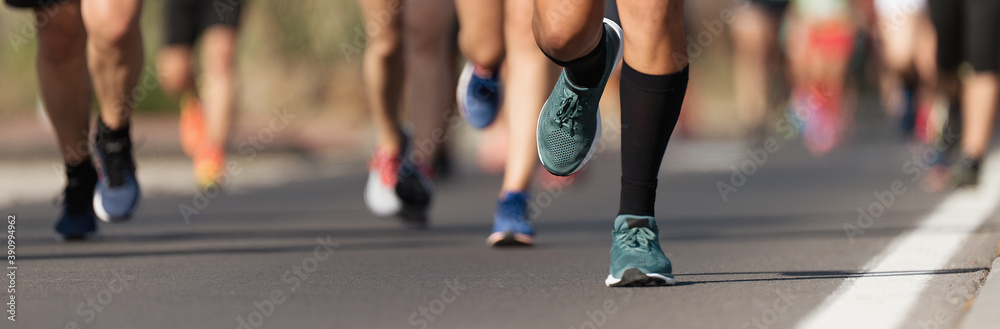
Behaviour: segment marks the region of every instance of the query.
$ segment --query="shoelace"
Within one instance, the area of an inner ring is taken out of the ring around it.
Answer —
[[[571,137],[575,135],[575,129],[577,124],[577,120],[582,114],[579,105],[579,95],[572,95],[566,94],[565,96],[560,104],[559,112],[558,110],[556,121],[561,126],[567,129]]]
[[[651,243],[656,237],[652,230],[646,227],[641,227],[637,228],[632,228],[620,235],[616,236],[616,240],[622,245],[625,250],[642,252],[645,253],[649,252]]]

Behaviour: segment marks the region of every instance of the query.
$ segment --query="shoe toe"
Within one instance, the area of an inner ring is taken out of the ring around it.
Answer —
[[[119,222],[127,220],[131,217],[137,207],[140,197],[140,192],[139,187],[134,178],[130,177],[121,185],[113,188],[108,186],[103,183],[98,184],[94,199],[94,210],[100,220],[107,222]]]

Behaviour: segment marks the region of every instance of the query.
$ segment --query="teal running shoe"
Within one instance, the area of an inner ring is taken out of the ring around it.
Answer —
[[[604,18],[604,23],[607,52],[604,74],[596,87],[590,88],[576,86],[568,78],[564,69],[560,75],[551,94],[542,107],[537,124],[537,146],[540,160],[545,168],[551,173],[558,176],[568,176],[580,170],[593,154],[601,135],[601,121],[598,105],[608,80],[621,61],[623,53],[623,37],[622,30],[615,22]]]
[[[620,215],[615,219],[612,246],[610,254],[611,259],[610,272],[604,283],[610,287],[662,286],[675,284],[671,263],[664,253],[658,241],[658,229],[654,218],[647,216]]]

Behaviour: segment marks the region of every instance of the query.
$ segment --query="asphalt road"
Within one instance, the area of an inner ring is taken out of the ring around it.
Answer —
[[[742,166],[766,148],[759,144],[675,141],[668,153],[660,183],[657,212],[663,246],[673,262],[678,283],[675,287],[614,289],[605,287],[611,224],[616,212],[619,170],[616,152],[601,153],[574,186],[538,188],[533,201],[538,246],[500,251],[485,246],[500,177],[481,175],[467,165],[438,187],[430,231],[405,231],[393,221],[376,219],[365,210],[361,192],[365,176],[362,162],[343,165],[347,172],[291,181],[277,186],[229,193],[197,202],[191,193],[158,195],[145,199],[140,213],[130,224],[102,225],[101,241],[59,244],[52,239],[51,226],[58,209],[45,202],[8,205],[17,218],[16,322],[0,321],[1,328],[756,328],[790,328],[800,324],[846,281],[871,274],[891,280],[917,274],[930,277],[919,301],[910,308],[900,327],[952,328],[959,323],[996,252],[1000,223],[994,213],[962,246],[944,267],[911,272],[866,273],[866,268],[895,238],[913,229],[947,197],[947,193],[925,193],[903,168],[914,156],[908,148],[887,138],[852,143],[819,160],[808,155],[797,141],[776,137],[777,147],[736,187],[730,166]],[[858,234],[848,234],[844,225],[858,225],[858,207],[868,207],[900,180],[904,190]],[[718,190],[720,181],[734,186],[724,199]],[[184,219],[184,205],[199,211]],[[328,165],[321,162],[302,166],[308,170]]]

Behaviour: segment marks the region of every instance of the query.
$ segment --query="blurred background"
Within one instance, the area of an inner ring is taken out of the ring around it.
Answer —
[[[294,108],[295,112],[314,119],[296,120],[297,128],[284,138],[310,140],[310,148],[351,147],[368,139],[365,133],[369,126],[360,81],[360,51],[344,51],[364,39],[363,26],[356,2],[348,0],[306,0],[298,1],[254,0],[246,3],[241,24],[238,58],[240,92],[237,111],[238,118],[234,140],[238,140],[240,131],[254,130],[253,126],[275,108]],[[703,31],[715,32],[700,54],[694,57],[694,95],[686,100],[688,110],[684,137],[731,138],[740,136],[732,94],[730,26],[726,25],[720,33],[703,24],[703,20],[718,20],[720,11],[731,6],[730,1],[688,1],[689,19],[688,34],[695,38]],[[33,33],[30,10],[0,9],[0,35],[7,36],[0,49],[0,117],[7,134],[40,117],[34,61],[37,45]],[[155,56],[163,43],[163,0],[151,0],[145,2],[142,19],[148,71],[155,67]],[[136,117],[138,121],[175,119],[178,112],[178,101],[167,97],[158,86],[138,102]],[[0,138],[0,148],[5,157],[33,150],[24,146],[23,138]],[[44,151],[55,157],[57,150],[50,148]]]
[[[879,52],[882,34],[933,42],[933,34],[912,26],[927,20],[923,1],[888,1],[880,21],[873,0],[814,1],[719,1],[690,1],[686,2],[687,57],[692,64],[692,75],[680,123],[673,138],[694,140],[759,141],[768,136],[799,137],[815,157],[825,156],[838,145],[856,138],[866,129],[884,135],[926,143],[935,137],[922,133],[930,116],[913,114],[922,108],[930,113],[936,95],[916,98],[909,73],[888,72]],[[295,1],[259,0],[246,2],[239,31],[237,60],[238,92],[234,127],[230,137],[230,152],[266,126],[274,110],[285,110],[297,116],[264,152],[287,151],[299,154],[364,160],[373,148],[373,136],[361,81],[361,54],[367,39],[357,2],[349,0],[309,0]],[[5,39],[0,48],[0,155],[6,159],[38,158],[55,161],[58,155],[52,135],[39,104],[34,62],[37,47],[29,10],[0,9],[0,33]],[[145,144],[138,151],[139,156],[170,156],[182,154],[177,132],[178,100],[167,96],[157,83],[151,83],[136,107],[134,135]],[[142,16],[146,61],[142,81],[155,80],[156,56],[164,42],[164,0],[146,0]],[[452,144],[462,152],[473,152],[482,135],[459,123]],[[610,85],[601,107],[607,124],[618,125],[617,85]],[[904,46],[904,53],[915,55],[917,48]],[[475,159],[473,154],[459,153],[458,159]]]

